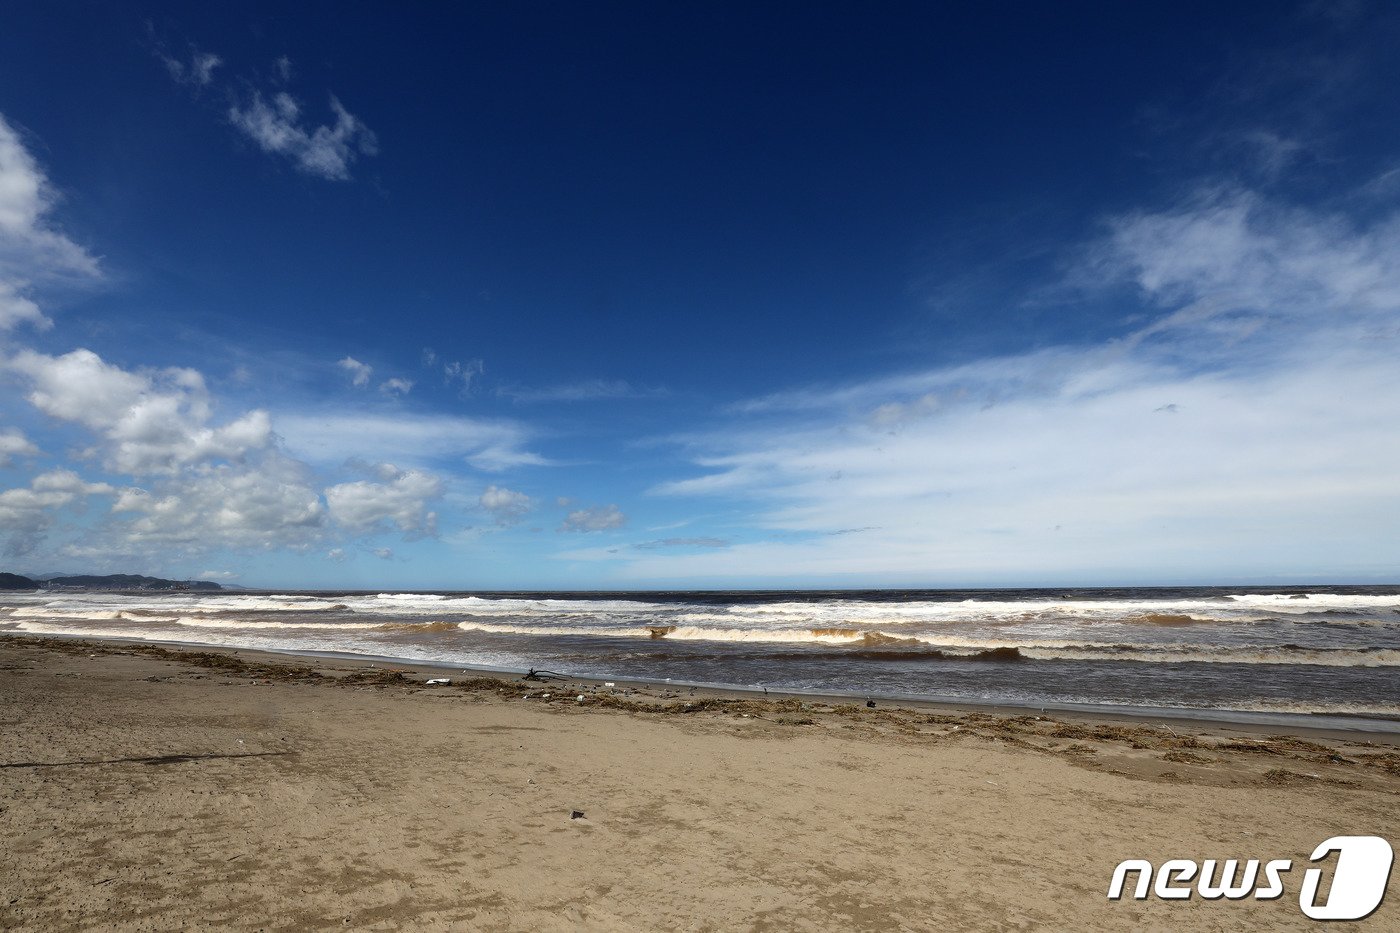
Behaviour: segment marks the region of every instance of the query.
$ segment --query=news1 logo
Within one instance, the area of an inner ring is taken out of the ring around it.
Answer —
[[[1227,859],[1222,864],[1211,858],[1199,864],[1190,859],[1171,859],[1156,867],[1144,859],[1128,859],[1116,866],[1108,891],[1108,900],[1121,900],[1130,873],[1137,872],[1132,897],[1141,901],[1151,893],[1164,900],[1185,900],[1196,894],[1207,900],[1237,900],[1252,896],[1257,900],[1272,900],[1284,895],[1284,877],[1292,868],[1292,860],[1277,859],[1261,864],[1259,859],[1247,859],[1241,872],[1239,859]],[[1393,849],[1385,839],[1373,836],[1334,836],[1317,845],[1309,860],[1317,863],[1337,851],[1338,857],[1325,903],[1317,903],[1323,875],[1323,868],[1307,868],[1299,892],[1299,907],[1306,916],[1315,920],[1355,920],[1367,917],[1378,908],[1384,898],[1393,860]]]

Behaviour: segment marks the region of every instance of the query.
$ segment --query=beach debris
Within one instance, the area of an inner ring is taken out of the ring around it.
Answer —
[[[551,693],[546,693],[542,694],[542,699],[549,699],[553,696],[552,695]]]
[[[605,682],[603,687],[609,688],[613,688],[616,686],[615,682]]]
[[[585,694],[578,694],[576,698],[576,702],[584,702],[585,698]]]
[[[866,704],[866,708],[876,708],[876,702],[872,699],[867,699]]]
[[[578,810],[571,810],[570,817],[571,820],[586,819],[584,811]]]
[[[555,672],[530,668],[528,671],[521,679],[530,681],[541,680],[546,680],[550,678],[567,679],[567,675]]]
[[[448,685],[451,683],[450,678],[434,678],[426,681],[425,686]]]

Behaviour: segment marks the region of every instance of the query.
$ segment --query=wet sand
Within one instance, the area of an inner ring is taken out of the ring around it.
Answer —
[[[586,681],[529,682],[402,665],[7,636],[0,652],[0,927],[22,929],[497,929],[696,930],[1157,929],[1306,928],[1296,895],[1310,850],[1332,834],[1380,835],[1400,842],[1400,738],[1386,735],[1072,714],[864,704]],[[1293,858],[1285,896],[1275,901],[1107,901],[1112,868],[1123,858]],[[1385,904],[1353,929],[1400,929],[1400,896],[1394,874]],[[425,679],[442,675],[453,684],[426,688]]]

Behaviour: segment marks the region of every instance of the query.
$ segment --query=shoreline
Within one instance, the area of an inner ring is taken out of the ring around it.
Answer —
[[[678,689],[703,692],[702,696],[753,698],[796,698],[812,702],[843,702],[872,700],[900,708],[1013,715],[1047,713],[1105,722],[1144,722],[1163,718],[1192,728],[1229,726],[1258,731],[1287,730],[1326,736],[1353,733],[1400,738],[1400,718],[1378,714],[1322,712],[1316,713],[1258,711],[1191,707],[1142,707],[1110,704],[1030,703],[862,691],[775,689],[755,686],[616,676],[579,676],[562,672],[568,682],[597,687],[610,681],[625,688]],[[258,657],[332,660],[357,665],[390,665],[424,674],[457,671],[479,675],[519,677],[528,670],[345,652],[234,647],[197,642],[93,635],[0,632],[0,644],[7,638],[69,641],[119,645],[147,645]]]
[[[602,678],[708,689],[893,703],[1213,722],[1249,723],[1285,729],[1319,728],[1380,733],[1400,732],[1400,710],[1392,679],[1400,661],[1392,612],[1400,613],[1399,586],[1296,586],[1297,592],[1252,593],[1249,586],[938,590],[709,591],[529,591],[242,590],[212,601],[202,595],[93,590],[54,601],[41,593],[15,599],[13,632],[269,651],[455,670],[521,674],[530,664]]]

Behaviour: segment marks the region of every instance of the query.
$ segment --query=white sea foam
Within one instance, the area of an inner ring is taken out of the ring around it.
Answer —
[[[366,630],[380,628],[383,623],[375,622],[313,621],[284,621],[257,619],[190,617],[181,617],[176,620],[180,625],[189,627],[231,630],[262,629],[338,631],[349,630]]]

